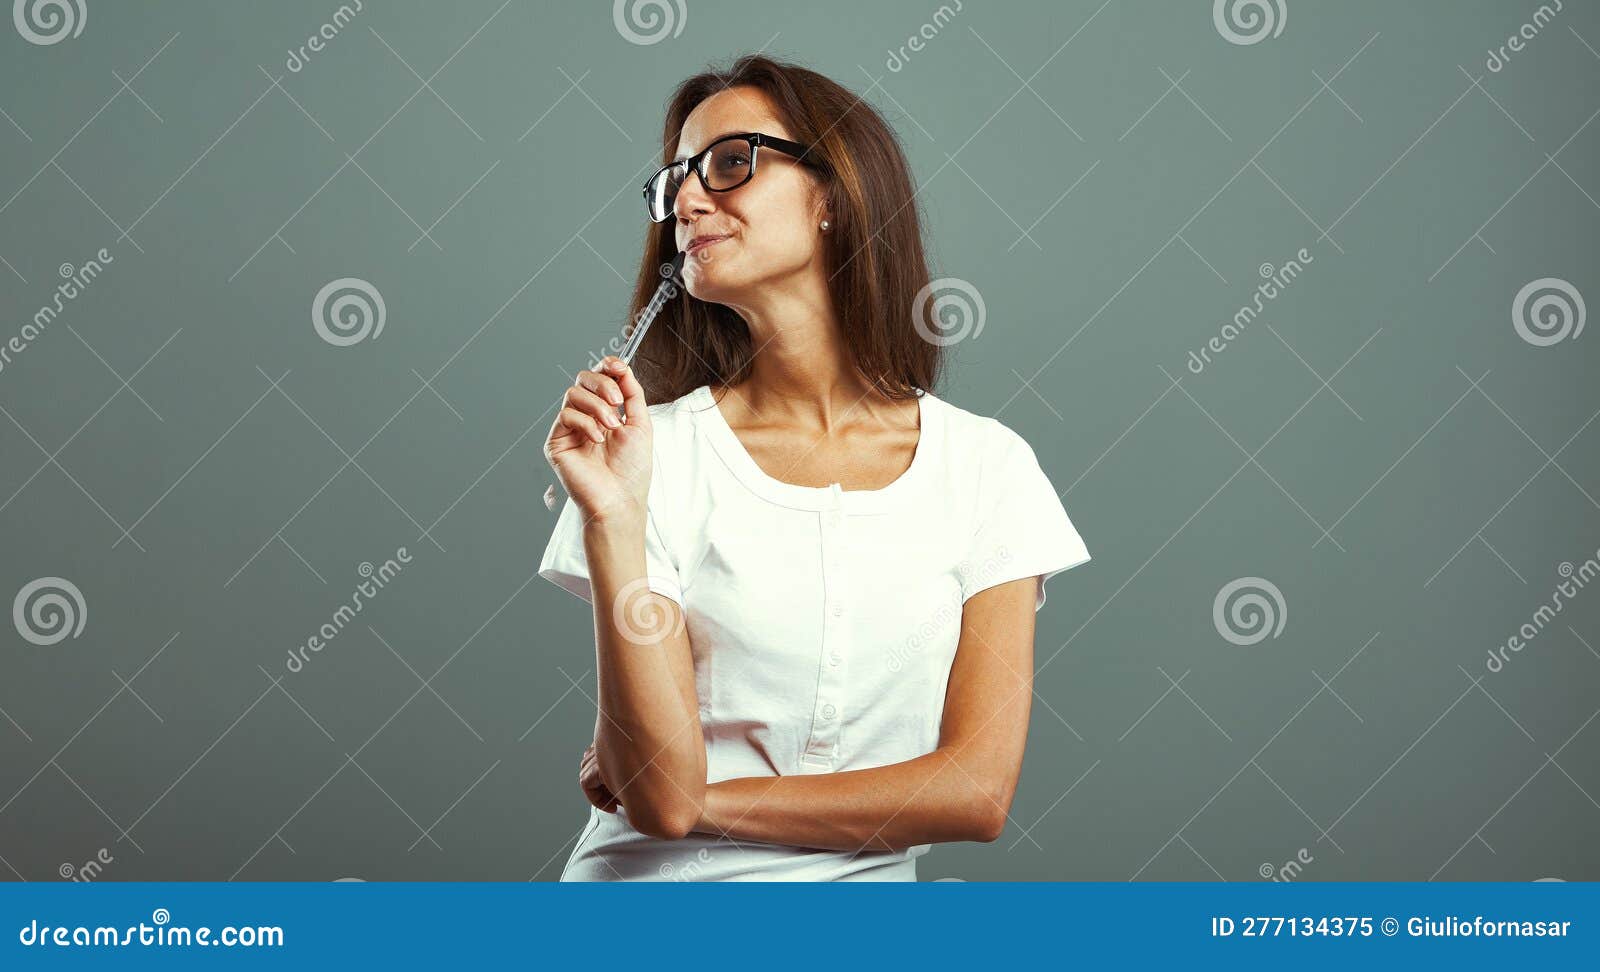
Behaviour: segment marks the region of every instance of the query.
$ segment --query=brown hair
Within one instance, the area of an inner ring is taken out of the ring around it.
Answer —
[[[669,99],[662,135],[662,166],[671,162],[686,118],[703,101],[729,87],[747,85],[767,93],[795,141],[808,146],[827,204],[831,226],[824,238],[824,264],[847,352],[864,381],[890,398],[901,399],[934,389],[942,364],[942,345],[922,336],[938,334],[931,301],[915,298],[930,283],[910,169],[894,132],[871,106],[831,79],[807,69],[757,54],[739,57],[727,70],[702,72],[682,82]],[[754,351],[746,323],[731,308],[697,299],[682,290],[663,307],[639,347],[633,366],[652,404],[672,401],[705,383],[736,385],[746,379]],[[659,269],[676,255],[675,218],[649,226],[628,319],[635,322],[663,279]],[[925,316],[919,326],[912,315]]]

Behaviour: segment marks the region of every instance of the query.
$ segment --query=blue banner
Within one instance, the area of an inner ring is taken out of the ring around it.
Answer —
[[[1246,968],[1421,967],[1446,961],[1456,968],[1506,967],[1506,963],[1594,962],[1600,886],[1594,883],[1347,883],[1253,884],[1145,883],[997,884],[966,883],[799,885],[762,884],[240,883],[13,884],[0,888],[0,968],[262,966],[305,968],[456,967],[493,961],[524,967],[600,968],[613,962],[730,963],[782,968],[988,967],[1021,960],[1146,966],[1165,961]]]

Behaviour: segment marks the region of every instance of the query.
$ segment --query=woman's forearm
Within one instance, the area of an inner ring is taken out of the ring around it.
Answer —
[[[952,748],[942,747],[927,755],[886,766],[827,774],[742,778],[711,784],[706,788],[703,813],[694,830],[738,839],[838,850],[897,850],[920,844],[951,841],[993,841],[1003,829],[1011,796],[1009,784]]]
[[[692,660],[682,626],[672,623],[676,605],[642,605],[638,599],[651,596],[646,589],[645,514],[598,518],[583,527],[594,609],[599,694],[596,744],[603,775],[627,810],[632,825],[652,836],[671,838],[685,835],[701,815],[706,779],[706,755],[698,714]]]

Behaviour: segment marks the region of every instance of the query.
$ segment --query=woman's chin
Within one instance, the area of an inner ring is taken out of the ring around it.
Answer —
[[[715,272],[719,264],[726,264],[726,258],[722,252],[731,245],[732,241],[726,240],[690,251],[686,256],[684,270],[685,274],[694,273],[704,274]]]
[[[719,266],[709,261],[695,261],[691,259],[684,272],[684,277],[687,288],[692,295],[699,299],[710,299],[711,295],[726,291],[733,282],[727,266]]]

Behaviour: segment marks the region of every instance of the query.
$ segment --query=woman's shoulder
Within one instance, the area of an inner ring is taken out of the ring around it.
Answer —
[[[926,398],[937,411],[946,447],[944,455],[959,462],[964,458],[998,461],[1018,449],[1032,450],[1023,436],[997,417],[988,416],[966,409],[938,395],[925,393]]]
[[[704,473],[709,464],[709,445],[698,415],[712,404],[703,385],[675,398],[647,406],[652,427],[653,459],[658,479],[677,485],[675,493],[687,488],[684,482]]]
[[[704,385],[671,400],[658,402],[647,406],[659,453],[663,444],[672,444],[688,434],[693,424],[693,413],[703,406]]]

